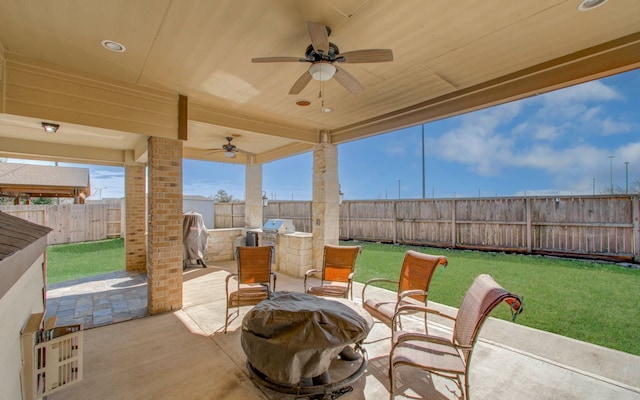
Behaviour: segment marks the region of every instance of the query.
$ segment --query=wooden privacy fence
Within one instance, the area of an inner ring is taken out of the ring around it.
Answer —
[[[348,239],[453,248],[511,252],[640,261],[640,201],[637,195],[572,196],[491,198],[344,201],[340,208],[340,239]],[[277,218],[292,219],[297,231],[311,232],[311,203],[307,201],[270,201],[264,212],[264,219]],[[218,203],[215,207],[215,227],[244,227],[244,203]]]
[[[120,237],[123,226],[124,227],[120,204],[66,204],[62,205],[0,205],[0,211],[54,229],[48,235],[48,244],[60,244],[99,240]]]

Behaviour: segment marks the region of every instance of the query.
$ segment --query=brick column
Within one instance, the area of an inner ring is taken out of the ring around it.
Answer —
[[[257,164],[249,163],[246,167],[245,190],[245,227],[251,229],[256,228],[260,228],[263,224],[262,188],[262,164]]]
[[[314,147],[312,218],[313,247],[312,251],[313,267],[319,269],[322,265],[324,244],[339,244],[339,195],[338,172],[337,146],[326,143],[322,143]]]
[[[125,265],[126,271],[145,272],[147,267],[146,258],[146,227],[147,223],[146,218],[146,186],[145,165],[139,164],[125,166]]]
[[[155,137],[150,137],[148,149],[149,168],[148,172],[149,190],[149,217],[147,263],[148,285],[148,309],[151,314],[180,309],[182,305],[182,261],[183,255],[182,232],[182,141]]]

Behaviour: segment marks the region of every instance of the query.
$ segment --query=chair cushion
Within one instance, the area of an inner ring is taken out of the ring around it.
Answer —
[[[317,296],[336,297],[347,298],[348,294],[348,287],[343,285],[338,285],[326,284],[326,285],[314,287],[309,287],[307,291],[308,294],[312,294]]]
[[[249,287],[242,288],[237,291],[230,293],[228,300],[228,307],[237,307],[249,305],[254,305],[268,298],[269,294],[269,291],[267,287],[262,285],[258,285]]]
[[[454,347],[436,343],[426,342],[418,340],[409,340],[395,347],[392,358],[392,364],[414,365],[425,370],[433,370],[444,371],[456,374],[465,374],[465,365],[459,353]]]
[[[366,299],[366,300],[363,304],[363,308],[369,312],[373,317],[382,322],[390,326],[395,310],[396,302],[394,301],[382,300],[374,298]]]

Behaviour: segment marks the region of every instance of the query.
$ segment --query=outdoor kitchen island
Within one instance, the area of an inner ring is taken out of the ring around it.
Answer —
[[[234,252],[237,245],[249,244],[253,238],[257,236],[257,244],[261,246],[266,245],[273,245],[275,249],[273,264],[274,270],[295,277],[302,278],[307,270],[312,269],[312,233],[297,232],[290,228],[281,233],[267,229],[226,228],[222,229],[208,229],[209,238],[205,258],[206,263],[213,263],[217,261],[225,261],[234,259]],[[289,220],[268,220],[265,226],[270,227],[276,225],[281,226],[293,226]],[[280,225],[279,221],[286,221]],[[273,221],[278,221],[274,225]]]

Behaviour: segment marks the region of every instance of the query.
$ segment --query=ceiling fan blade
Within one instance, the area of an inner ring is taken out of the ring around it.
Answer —
[[[236,149],[235,152],[244,154],[252,156],[255,156],[255,154],[248,151],[247,151],[240,149]]]
[[[252,57],[251,62],[255,63],[278,62],[307,62],[307,60],[303,58],[282,56],[278,57],[277,56],[275,57],[261,57],[253,58]]]
[[[337,66],[336,67],[337,70],[334,76],[334,79],[348,90],[355,95],[361,93],[364,89],[364,88],[357,79],[350,74]]]
[[[388,49],[366,49],[364,50],[358,50],[342,53],[340,55],[336,60],[337,62],[356,63],[365,63],[384,62],[393,61],[393,55],[392,50]]]
[[[321,51],[325,54],[328,54],[329,46],[329,42],[327,29],[325,25],[316,23],[315,22],[308,21],[307,26],[312,45],[317,52]]]
[[[311,74],[307,71],[305,71],[298,79],[291,88],[289,92],[290,95],[298,94],[303,90],[312,79],[312,78]]]

